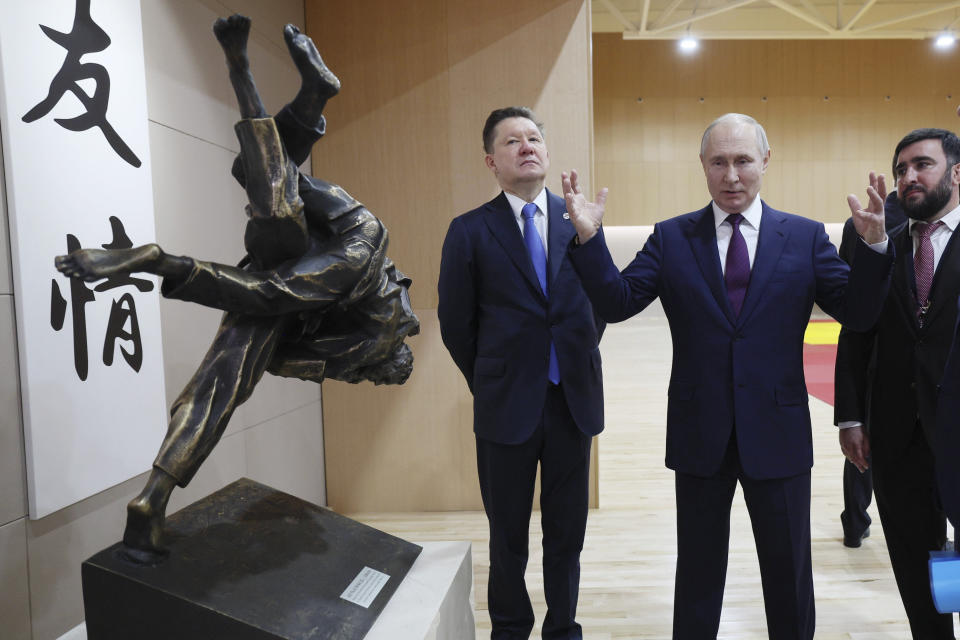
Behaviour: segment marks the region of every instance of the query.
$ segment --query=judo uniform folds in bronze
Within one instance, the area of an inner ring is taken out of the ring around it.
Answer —
[[[297,169],[326,129],[322,108],[340,89],[339,80],[325,65],[311,40],[290,24],[283,35],[303,81],[299,92],[274,118],[267,115],[250,74],[246,46],[251,21],[240,15],[216,21],[214,31],[223,48],[243,119],[235,125],[241,151],[232,171],[248,196],[244,259],[236,267],[167,254],[156,245],[119,250],[82,249],[56,259],[56,267],[66,275],[92,281],[118,273],[146,272],[162,276],[162,295],[224,310],[222,324],[197,371],[172,406],[169,427],[145,489],[129,505],[124,541],[133,561],[156,563],[165,554],[161,537],[166,505],[174,486],[186,486],[221,437],[234,410],[249,397],[264,372],[318,382],[331,378],[353,383],[368,380],[378,384],[403,384],[412,370],[413,356],[404,339],[419,332],[419,323],[411,308],[408,290],[411,283],[387,257],[387,231],[381,221],[339,186],[305,175]]]

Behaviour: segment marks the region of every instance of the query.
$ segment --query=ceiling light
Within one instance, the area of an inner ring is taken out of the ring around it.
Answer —
[[[935,42],[935,46],[942,49],[945,49],[953,46],[957,38],[951,33],[947,32],[941,34],[936,38]]]
[[[695,50],[698,46],[698,42],[694,37],[687,36],[680,40],[679,45],[682,51],[691,51]]]

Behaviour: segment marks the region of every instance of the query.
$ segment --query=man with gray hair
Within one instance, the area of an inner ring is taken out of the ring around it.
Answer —
[[[717,119],[703,134],[700,157],[712,201],[703,209],[660,222],[632,263],[619,273],[607,250],[601,225],[607,190],[590,203],[581,192],[575,171],[563,177],[564,196],[577,235],[570,249],[571,260],[596,311],[607,323],[628,319],[659,297],[672,330],[673,362],[668,391],[666,465],[675,471],[678,552],[675,588],[673,638],[686,640],[717,637],[728,557],[730,508],[737,484],[741,485],[751,520],[757,549],[769,637],[778,640],[808,640],[814,636],[815,621],[810,540],[810,469],[812,465],[812,435],[802,363],[803,337],[814,303],[843,323],[862,330],[877,318],[887,291],[892,263],[884,231],[883,186],[877,179],[868,189],[870,200],[865,210],[851,200],[855,226],[860,237],[852,270],[837,254],[821,223],[773,209],[757,197],[771,154],[763,128],[749,115],[728,114]]]

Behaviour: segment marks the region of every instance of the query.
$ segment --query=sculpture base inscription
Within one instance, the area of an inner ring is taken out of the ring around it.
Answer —
[[[154,567],[133,564],[122,557],[127,548],[119,541],[83,562],[82,578],[87,631],[89,640],[138,639],[144,640],[195,639],[362,639],[421,552],[420,547],[248,479],[241,479],[170,516],[165,527],[171,555]]]

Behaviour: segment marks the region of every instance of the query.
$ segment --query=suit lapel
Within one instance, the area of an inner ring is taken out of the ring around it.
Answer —
[[[712,207],[710,204],[688,219],[687,235],[691,245],[692,252],[697,262],[705,282],[719,305],[732,324],[734,321],[727,294],[719,259],[717,244],[716,230]]]
[[[485,205],[486,211],[484,219],[491,233],[501,245],[516,267],[542,300],[544,297],[531,260],[527,251],[515,215],[502,191],[499,196]]]
[[[568,246],[575,232],[573,225],[569,218],[564,216],[566,209],[564,200],[548,191],[547,196],[548,212],[548,287],[555,282],[561,266],[566,255]]]
[[[930,295],[931,305],[926,317],[925,326],[929,325],[945,309],[953,310],[955,302],[960,294],[960,250],[956,249],[959,226],[951,235],[950,239],[939,262],[935,273]]]
[[[909,326],[915,331],[919,329],[915,306],[915,278],[913,266],[913,254],[912,239],[909,233],[909,224],[903,224],[889,234],[894,245],[895,251],[898,258],[896,263],[891,285],[892,291]]]
[[[736,324],[742,324],[757,305],[781,255],[789,236],[789,232],[786,227],[786,216],[779,212],[768,207],[762,200],[762,214],[757,245],[750,275],[750,280],[743,306]]]

